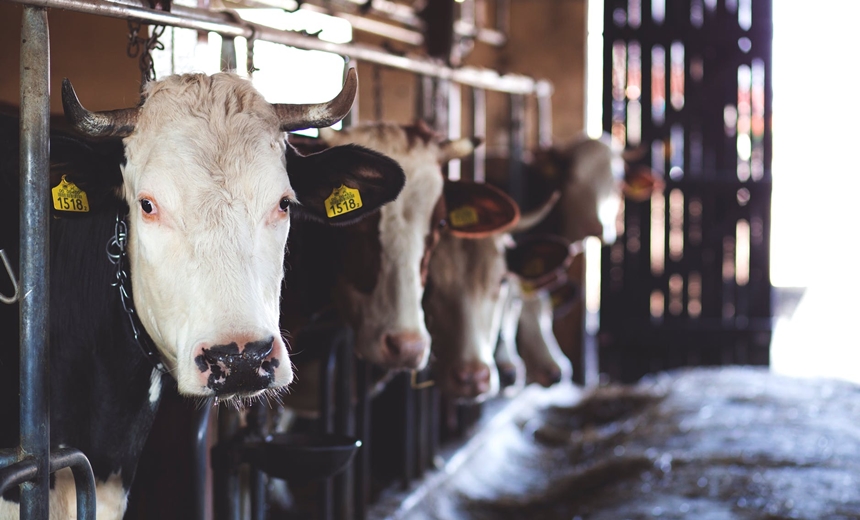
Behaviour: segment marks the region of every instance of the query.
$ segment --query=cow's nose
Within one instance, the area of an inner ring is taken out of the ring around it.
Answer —
[[[267,388],[275,378],[275,371],[280,365],[280,360],[272,354],[275,345],[274,336],[265,339],[245,342],[234,342],[207,347],[203,346],[195,360],[207,387],[219,395],[223,394],[246,393],[258,391]]]
[[[241,350],[236,342],[223,345],[217,345],[213,346],[208,349],[203,349],[203,354],[206,360],[211,364],[219,363],[229,365],[237,365],[236,368],[241,368],[241,365],[250,364],[259,367],[262,362],[268,355],[272,353],[274,338],[268,338],[268,339],[250,342],[246,343]]]
[[[537,380],[540,385],[546,388],[550,387],[560,382],[562,378],[561,370],[554,368],[543,369],[539,372]]]
[[[490,371],[490,367],[484,363],[479,362],[467,365],[456,370],[454,374],[455,382],[460,388],[461,392],[464,397],[477,397],[489,391],[491,383]]]
[[[420,334],[416,333],[399,333],[395,334],[385,334],[383,341],[385,349],[385,359],[389,368],[394,368],[413,369],[418,368],[425,356],[426,351],[429,345],[428,341]]]
[[[517,367],[510,363],[499,363],[498,366],[500,386],[505,387],[514,385],[517,381],[518,375]]]

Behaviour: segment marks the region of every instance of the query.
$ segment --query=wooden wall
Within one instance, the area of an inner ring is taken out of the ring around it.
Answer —
[[[128,28],[127,21],[51,9],[49,13],[49,26],[51,45],[51,114],[62,114],[60,95],[62,78],[67,77],[72,81],[83,105],[92,110],[112,109],[133,106],[139,102],[140,77],[137,60],[127,56],[126,52]],[[22,6],[16,4],[0,3],[0,69],[0,104],[19,106],[20,35]]]

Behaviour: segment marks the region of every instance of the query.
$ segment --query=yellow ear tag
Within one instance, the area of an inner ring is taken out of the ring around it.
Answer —
[[[342,185],[338,188],[334,189],[330,196],[325,201],[326,213],[329,219],[361,208],[363,204],[359,191]]]
[[[449,213],[449,221],[452,226],[456,228],[472,225],[478,223],[479,220],[477,212],[475,208],[467,205],[454,210]]]
[[[529,277],[534,277],[539,276],[545,273],[545,267],[543,258],[539,257],[535,257],[530,260],[524,265],[522,270],[524,276]]]
[[[87,194],[73,183],[68,181],[65,175],[63,175],[59,184],[52,189],[53,208],[59,211],[74,212],[89,212],[89,207]]]

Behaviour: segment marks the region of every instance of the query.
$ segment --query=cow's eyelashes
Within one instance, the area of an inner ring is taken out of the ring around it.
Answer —
[[[142,211],[147,214],[151,214],[156,210],[151,200],[142,197],[139,201]]]
[[[287,197],[284,197],[280,200],[279,207],[281,211],[286,212],[290,207],[293,203],[294,201]]]

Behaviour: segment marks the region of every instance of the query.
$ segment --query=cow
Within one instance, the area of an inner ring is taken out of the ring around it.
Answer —
[[[50,231],[50,303],[51,445],[77,447],[89,458],[96,480],[98,520],[122,518],[142,447],[152,426],[162,391],[173,384],[180,394],[200,401],[213,398],[238,405],[280,393],[293,380],[293,370],[278,323],[285,248],[292,218],[348,225],[396,197],[404,181],[402,169],[391,159],[361,147],[339,147],[303,157],[285,142],[284,131],[332,125],[349,113],[357,90],[357,76],[352,68],[340,94],[326,104],[272,105],[247,80],[231,73],[174,75],[146,85],[141,106],[108,112],[92,112],[84,108],[67,79],[62,92],[64,111],[75,133],[51,135],[51,176],[58,176],[54,190],[55,208]],[[3,383],[0,447],[18,444],[17,306],[2,306],[0,317],[6,345],[0,350],[0,379]],[[17,120],[3,120],[1,140],[4,221],[0,245],[17,258]],[[69,470],[52,476],[51,518],[70,518],[75,508]],[[345,185],[362,190],[365,204],[362,210],[328,219],[324,204]],[[18,518],[18,489],[12,489],[0,501],[0,519]]]
[[[479,402],[496,394],[499,388],[499,378],[493,357],[500,330],[505,303],[512,284],[520,278],[529,283],[540,285],[558,276],[568,255],[566,244],[558,254],[559,241],[537,238],[520,248],[513,242],[512,235],[532,228],[546,216],[558,199],[559,194],[554,194],[539,208],[520,217],[519,207],[507,194],[492,185],[459,181],[446,183],[445,194],[448,211],[448,226],[430,260],[428,286],[424,304],[435,360],[433,367],[434,378],[442,393],[456,400]],[[541,254],[553,249],[552,260],[544,261]],[[471,231],[472,235],[464,236],[462,231]]]
[[[430,351],[430,341],[421,304],[430,253],[437,243],[444,214],[442,195],[444,180],[441,167],[449,161],[470,154],[479,142],[476,138],[446,139],[433,131],[421,120],[409,126],[387,122],[369,122],[339,131],[323,128],[316,142],[293,140],[300,148],[319,149],[340,145],[358,145],[375,150],[397,161],[405,172],[406,180],[401,195],[370,218],[350,227],[324,228],[312,221],[296,225],[290,238],[290,252],[286,259],[299,276],[294,279],[288,269],[286,287],[295,289],[288,298],[302,302],[302,308],[297,308],[294,301],[285,300],[282,315],[282,327],[294,334],[313,316],[329,308],[354,330],[356,356],[385,370],[418,370],[426,366]]]

